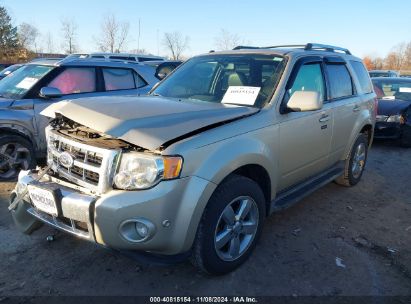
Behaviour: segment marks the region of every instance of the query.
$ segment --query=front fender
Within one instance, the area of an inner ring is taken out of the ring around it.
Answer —
[[[278,125],[272,125],[270,126],[213,143],[205,146],[190,150],[184,156],[183,174],[188,176],[191,175],[197,176],[210,181],[218,185],[229,175],[240,167],[248,165],[258,165],[264,168],[267,172],[270,178],[272,193],[276,193],[276,188],[278,176],[278,163],[276,155],[278,155],[279,131]]]

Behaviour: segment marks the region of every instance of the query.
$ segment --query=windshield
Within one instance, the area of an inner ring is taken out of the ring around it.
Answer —
[[[190,99],[205,102],[238,104],[242,105],[260,107],[264,106],[272,95],[284,68],[285,62],[283,57],[271,55],[243,54],[237,55],[216,55],[197,57],[190,60],[174,72],[170,77],[165,79],[151,94],[167,97],[183,99]]]
[[[411,100],[411,79],[390,79],[382,80],[378,79],[378,80],[373,79],[374,90],[377,95],[378,99],[392,99]]]
[[[50,66],[36,65],[27,65],[20,68],[7,77],[0,81],[0,97],[8,98],[13,99],[20,99],[43,77],[55,67]]]

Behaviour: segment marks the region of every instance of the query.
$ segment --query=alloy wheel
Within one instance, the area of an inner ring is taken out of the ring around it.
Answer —
[[[245,253],[252,243],[258,230],[259,218],[259,211],[256,202],[251,197],[243,196],[235,199],[226,206],[219,218],[215,232],[214,241],[216,253],[223,261],[232,261],[237,259]]]

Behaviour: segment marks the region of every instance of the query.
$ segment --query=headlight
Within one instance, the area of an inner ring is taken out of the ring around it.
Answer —
[[[393,116],[389,116],[387,120],[385,121],[390,122],[400,123],[402,120],[402,116],[400,115],[391,115]]]
[[[390,117],[386,115],[377,115],[376,117],[376,121],[379,122],[383,122],[388,121],[386,120]]]
[[[131,190],[146,189],[154,186],[162,180],[174,179],[180,176],[183,161],[181,157],[177,156],[160,156],[150,155],[143,153],[129,152],[124,154],[123,153],[118,171],[114,178],[114,183],[117,188],[127,190]]]

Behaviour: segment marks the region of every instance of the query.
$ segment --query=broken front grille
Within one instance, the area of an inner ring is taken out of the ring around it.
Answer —
[[[52,169],[57,175],[77,184],[81,186],[86,187],[99,193],[103,193],[111,186],[117,158],[121,150],[105,149],[81,143],[66,136],[61,135],[51,128],[47,129],[48,153],[48,162]],[[68,153],[71,157],[73,161],[69,166],[63,164],[59,158],[64,153]]]

